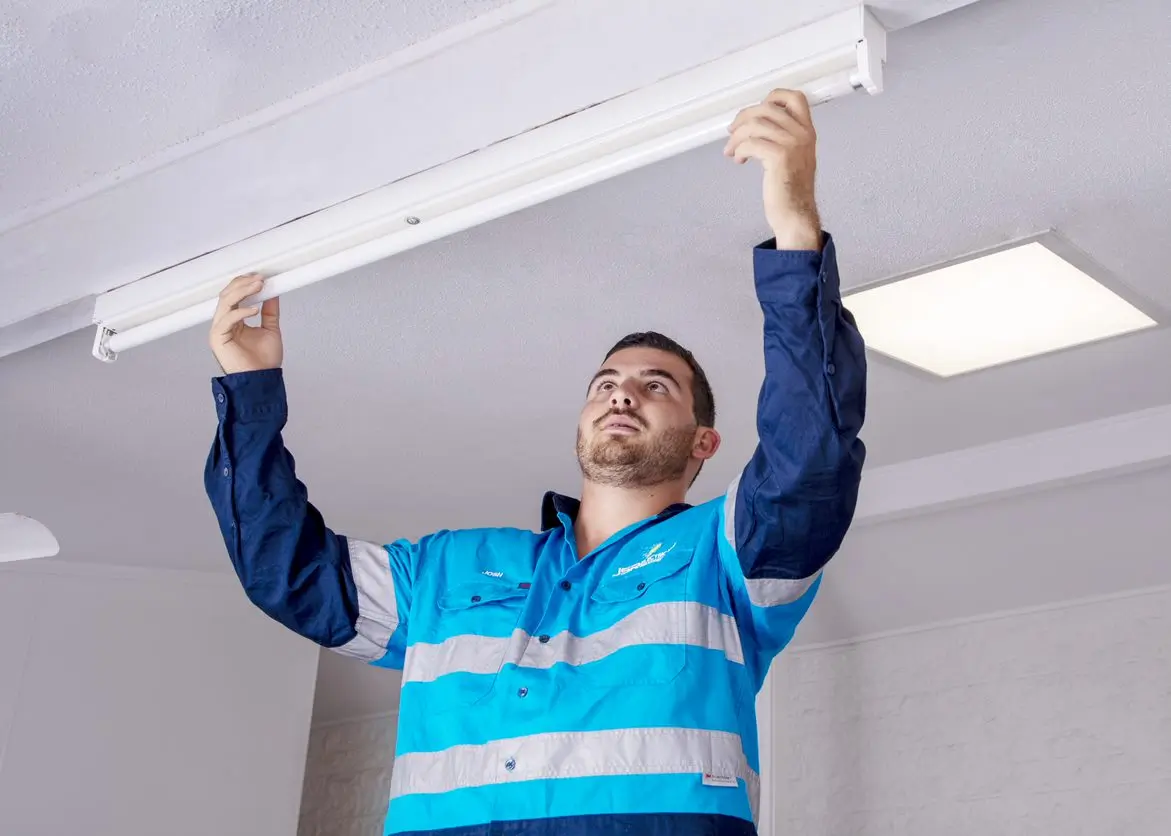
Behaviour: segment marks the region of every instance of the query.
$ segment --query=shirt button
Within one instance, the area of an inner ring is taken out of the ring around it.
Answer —
[[[539,642],[543,644],[549,643],[550,639],[550,635],[539,635]]]
[[[475,595],[470,598],[472,603],[478,603],[482,600],[480,595]]]
[[[223,393],[217,393],[216,398],[217,402],[221,404],[225,402],[225,397]]]
[[[637,590],[641,591],[645,589],[646,587],[646,583],[644,582],[640,582],[637,586]]]
[[[225,466],[222,471],[222,475],[227,478],[230,474],[230,468],[227,466]]]
[[[568,591],[571,589],[572,584],[568,581],[562,581],[560,585],[563,591]]]
[[[826,368],[827,373],[832,376],[836,371],[836,367],[834,363],[829,363]]]
[[[514,771],[516,767],[516,762],[514,758],[509,758],[504,765],[506,770],[510,772]]]
[[[523,698],[528,695],[528,690],[526,686],[519,688],[517,693],[518,697]]]

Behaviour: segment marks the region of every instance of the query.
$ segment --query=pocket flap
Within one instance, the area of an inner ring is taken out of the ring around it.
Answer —
[[[485,578],[460,584],[452,588],[441,596],[438,603],[442,610],[463,610],[487,604],[526,597],[528,585],[522,586],[515,582]]]
[[[656,583],[682,572],[690,564],[695,550],[674,549],[657,560],[653,560],[643,565],[636,564],[626,572],[621,569],[603,579],[597,586],[591,596],[593,600],[605,603],[613,603],[632,600],[646,595]]]

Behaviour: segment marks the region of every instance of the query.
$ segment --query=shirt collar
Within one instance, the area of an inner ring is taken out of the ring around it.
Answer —
[[[541,520],[542,532],[558,527],[561,523],[560,516],[562,513],[571,522],[575,521],[580,508],[580,500],[550,491],[544,495],[541,508]],[[657,517],[661,519],[669,517],[693,507],[686,503],[676,503],[664,509]]]

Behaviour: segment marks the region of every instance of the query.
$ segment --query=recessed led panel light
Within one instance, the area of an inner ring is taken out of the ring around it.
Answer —
[[[880,353],[944,378],[1152,327],[1156,321],[1046,245],[1041,239],[1032,241],[848,294],[844,302],[855,316],[867,346]]]

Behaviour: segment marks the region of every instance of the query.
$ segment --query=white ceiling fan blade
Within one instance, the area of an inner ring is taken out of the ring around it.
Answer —
[[[32,518],[16,513],[0,513],[0,563],[56,556],[59,551],[59,544],[47,527]]]

